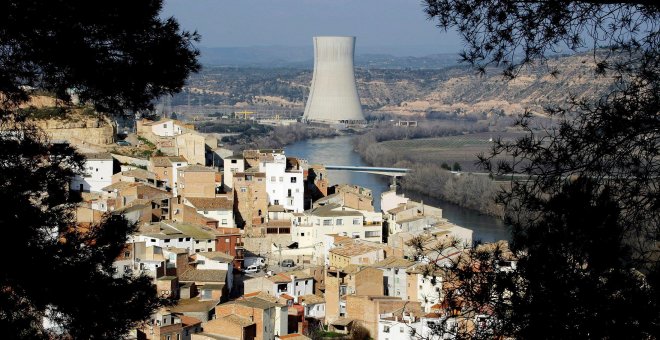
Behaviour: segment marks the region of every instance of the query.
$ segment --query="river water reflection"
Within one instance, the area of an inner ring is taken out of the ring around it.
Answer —
[[[369,166],[353,149],[352,142],[353,136],[341,136],[333,138],[312,139],[301,141],[290,145],[285,148],[286,155],[307,159],[311,164]],[[493,217],[480,214],[474,211],[447,202],[410,192],[403,192],[406,196],[418,201],[422,200],[426,203],[443,209],[443,216],[453,223],[474,230],[473,239],[488,242],[510,238],[508,229],[500,220]],[[389,177],[372,174],[344,171],[327,171],[331,185],[347,183],[361,186],[372,189],[374,197],[374,207],[380,211],[380,195],[389,188]]]

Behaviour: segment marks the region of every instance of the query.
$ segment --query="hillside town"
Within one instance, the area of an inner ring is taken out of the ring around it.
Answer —
[[[444,219],[441,209],[408,199],[393,189],[382,194],[380,211],[374,210],[372,190],[348,183],[333,185],[323,164],[313,164],[277,149],[249,150],[236,154],[218,147],[218,141],[173,118],[154,121],[144,119],[137,122],[137,138],[156,144],[159,152],[147,161],[110,153],[86,153],[85,175],[73,178],[70,189],[81,192],[83,200],[77,209],[76,218],[79,226],[94,224],[109,214],[120,214],[137,225],[136,231],[126,242],[124,252],[113,262],[117,275],[147,275],[152,279],[159,295],[175,302],[171,306],[157,311],[145,327],[134,330],[133,337],[140,339],[257,339],[307,339],[313,334],[350,334],[355,328],[365,329],[374,340],[408,339],[431,335],[444,336],[435,324],[473,326],[488,315],[448,314],[443,303],[444,292],[457,284],[445,284],[442,269],[472,246],[472,230]],[[422,251],[410,240],[422,240]]]

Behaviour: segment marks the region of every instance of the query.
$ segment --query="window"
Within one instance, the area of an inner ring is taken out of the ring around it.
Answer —
[[[369,238],[372,237],[380,237],[380,232],[378,231],[366,231],[365,233],[365,237]]]
[[[283,182],[283,177],[279,177],[279,182]]]
[[[252,175],[246,175],[245,178],[247,181],[252,181],[253,177]]]
[[[203,214],[208,214],[208,212],[209,211],[205,210],[204,209]]]
[[[167,124],[163,124],[163,128],[167,128]],[[168,335],[168,340],[169,340],[169,336]]]
[[[295,177],[291,177],[290,180],[291,183],[297,183],[297,178]]]
[[[276,176],[271,176],[271,182],[276,182]]]
[[[353,221],[353,225],[358,225],[362,223],[360,222],[362,222],[360,218],[354,218]]]
[[[229,243],[230,241],[227,237],[225,240],[225,243]]]
[[[131,270],[130,265],[124,265],[123,268],[124,268],[124,272],[130,272]]]
[[[186,241],[190,241],[190,237],[186,237],[185,240]]]
[[[207,248],[208,250],[208,252],[212,252],[214,250],[211,248]]]
[[[247,192],[247,187],[242,187],[241,186],[240,191],[244,193]]]
[[[179,242],[183,242],[183,238],[179,238],[178,240]]]
[[[301,233],[300,236],[305,236],[305,234],[303,233]]]
[[[232,164],[236,164],[237,162],[237,160],[236,159],[232,159],[231,162]]]
[[[323,221],[323,225],[326,226],[330,226],[332,224],[332,220],[330,219],[324,219]]]
[[[156,242],[156,239],[150,239],[151,242]]]
[[[125,258],[129,258],[131,254],[130,251],[126,251],[125,253],[124,251],[124,256]]]
[[[279,200],[274,200],[274,205],[279,205]]]
[[[399,326],[400,333],[404,333],[404,328],[402,325],[400,328]]]
[[[341,219],[336,219],[336,225],[343,225],[343,220]]]
[[[222,219],[221,223],[223,224],[221,225],[227,225],[228,223],[227,224],[227,219]]]
[[[390,327],[388,326],[384,326],[383,331],[385,333],[389,333],[390,331]]]
[[[166,239],[165,238],[164,243],[169,243],[170,241],[170,239]]]
[[[195,243],[198,244],[199,244],[199,240],[196,240]]]

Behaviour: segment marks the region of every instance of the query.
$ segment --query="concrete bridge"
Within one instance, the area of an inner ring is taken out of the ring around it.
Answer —
[[[401,168],[375,167],[353,166],[329,165],[325,165],[326,170],[339,170],[348,171],[369,173],[387,176],[394,177],[401,177],[406,175],[411,169]]]

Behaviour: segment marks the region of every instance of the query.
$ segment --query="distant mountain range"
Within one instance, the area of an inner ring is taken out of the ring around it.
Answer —
[[[483,76],[465,65],[455,65],[453,55],[439,55],[424,57],[400,57],[378,54],[365,54],[356,57],[356,81],[363,108],[370,113],[392,113],[402,115],[468,116],[475,117],[515,115],[527,111],[544,116],[545,108],[565,104],[571,96],[592,100],[598,97],[611,85],[612,78],[594,75],[595,63],[593,53],[582,53],[576,55],[550,57],[547,64],[522,69],[515,80],[509,81],[502,77],[501,69],[488,68]],[[209,110],[229,111],[247,108],[257,111],[302,112],[307,97],[312,76],[312,61],[294,61],[308,56],[294,50],[282,50],[277,57],[269,51],[270,59],[256,53],[260,49],[253,49],[254,54],[248,58],[248,49],[230,49],[218,54],[228,63],[230,55],[239,60],[243,54],[243,63],[262,66],[207,66],[198,74],[192,76],[182,94],[175,95],[170,103],[175,106],[191,104],[199,108],[205,107]],[[279,67],[267,67],[266,60],[273,65],[280,63]],[[550,73],[550,68],[559,72],[555,75]]]
[[[203,65],[208,66],[251,67],[309,69],[313,68],[313,51],[311,47],[262,46],[264,47],[238,47],[200,48],[201,53],[200,61]],[[411,56],[405,56],[376,52],[383,49],[371,48],[364,48],[365,53],[356,53],[355,62],[356,67],[368,68],[391,69],[440,69],[456,65],[459,57],[456,53],[435,54],[424,56],[413,56],[418,50],[411,50]],[[405,51],[396,51],[405,55]]]

